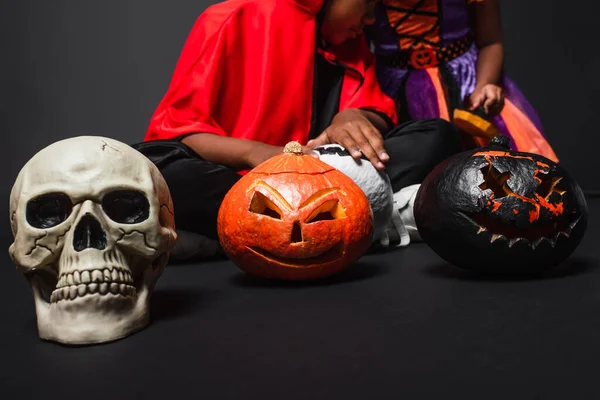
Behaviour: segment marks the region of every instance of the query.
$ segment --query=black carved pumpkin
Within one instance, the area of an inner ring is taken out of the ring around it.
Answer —
[[[561,166],[544,157],[535,154],[510,151],[508,138],[500,135],[491,140],[487,147],[460,153],[439,164],[424,180],[416,197],[414,209],[415,221],[421,237],[438,255],[450,263],[463,268],[495,272],[539,272],[564,261],[578,246],[586,230],[588,214],[586,201],[580,188]]]

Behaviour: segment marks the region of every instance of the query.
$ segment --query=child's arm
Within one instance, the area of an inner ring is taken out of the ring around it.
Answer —
[[[476,86],[474,91],[469,98],[472,108],[483,106],[487,114],[491,116],[498,114],[502,110],[503,104],[503,94],[499,83],[502,73],[504,53],[498,0],[486,0],[475,3],[473,11],[474,21],[475,42],[479,50],[479,55],[476,68]]]
[[[283,152],[284,147],[270,145],[262,142],[224,136],[208,133],[198,133],[189,135],[182,139],[182,142],[191,148],[204,159],[213,163],[226,166],[236,170],[241,170],[252,169],[264,161]],[[310,154],[312,150],[307,147],[303,147],[304,154]]]
[[[253,168],[261,162],[283,151],[283,147],[273,146],[255,141],[217,135],[209,133],[200,133],[187,136],[181,142],[187,145],[205,160],[217,164],[227,166],[236,170],[243,170]]]
[[[347,149],[354,158],[359,158],[364,154],[371,162],[375,168],[381,170],[385,168],[384,164],[389,161],[389,156],[384,147],[384,140],[383,135],[397,123],[397,119],[395,102],[381,91],[375,71],[375,61],[374,56],[370,51],[366,41],[362,38],[347,44],[347,48],[353,51],[352,57],[363,59],[364,65],[364,74],[363,81],[356,93],[348,100],[344,104],[340,104],[341,111],[335,116],[330,126],[316,138],[308,142],[307,146],[314,147],[330,143],[338,143]]]

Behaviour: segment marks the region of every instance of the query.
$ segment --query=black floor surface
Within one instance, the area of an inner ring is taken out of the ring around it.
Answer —
[[[282,284],[253,279],[228,262],[220,262],[168,267],[157,287],[152,304],[153,323],[148,328],[124,340],[110,344],[84,348],[69,348],[38,340],[33,303],[28,286],[6,256],[2,273],[0,342],[2,353],[0,398],[163,399],[401,399],[591,399],[600,397],[598,374],[600,362],[600,199],[589,199],[590,217],[587,235],[571,258],[557,270],[537,278],[486,278],[446,265],[423,243],[385,254],[365,256],[359,264],[331,279],[315,284]]]

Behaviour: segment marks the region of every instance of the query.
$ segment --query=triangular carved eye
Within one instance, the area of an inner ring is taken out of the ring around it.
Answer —
[[[340,205],[338,200],[333,199],[324,202],[312,212],[305,222],[312,223],[320,221],[337,219],[346,218],[346,213],[342,206]]]
[[[282,214],[279,208],[269,199],[260,192],[255,192],[253,196],[252,200],[250,204],[249,211],[253,213],[263,215],[272,218],[281,220]]]
[[[561,181],[563,177],[551,176],[550,174],[544,175],[538,173],[537,172],[535,176],[540,182],[535,192],[541,197],[548,200],[552,193],[557,193],[562,195],[567,191],[557,188],[557,186]]]
[[[478,187],[484,191],[488,189],[492,191],[496,199],[508,196],[515,193],[507,186],[507,180],[513,176],[510,172],[504,172],[502,173],[495,168],[490,162],[489,165],[482,168],[481,169],[484,178],[484,182]]]

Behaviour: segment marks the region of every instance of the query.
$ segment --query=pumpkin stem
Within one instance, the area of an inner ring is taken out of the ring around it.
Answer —
[[[488,146],[492,147],[500,147],[506,150],[510,150],[510,138],[504,135],[499,134],[490,140]]]
[[[292,153],[301,155],[303,152],[302,147],[299,142],[295,141],[294,141],[287,143],[284,149],[284,153]]]

